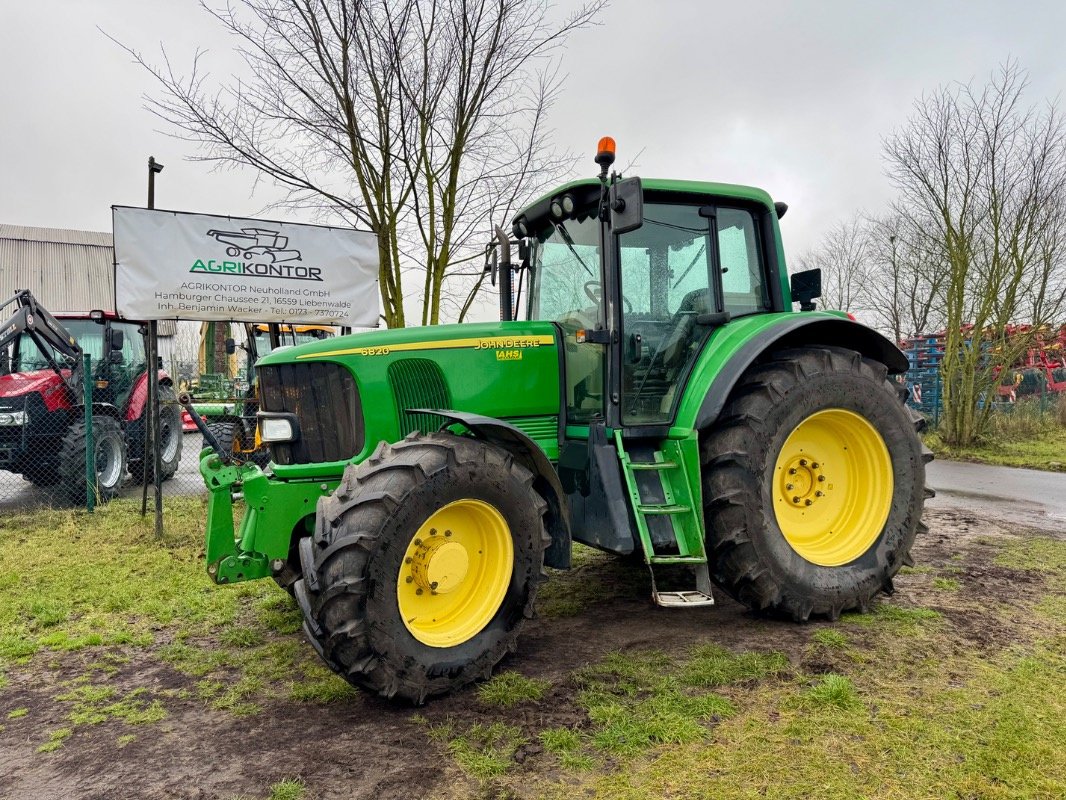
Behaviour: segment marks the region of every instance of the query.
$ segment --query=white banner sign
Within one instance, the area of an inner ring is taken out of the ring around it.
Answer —
[[[116,309],[121,316],[138,320],[165,319],[262,321],[375,327],[378,323],[378,250],[376,237],[371,233],[349,229],[114,206],[113,221],[116,273]]]

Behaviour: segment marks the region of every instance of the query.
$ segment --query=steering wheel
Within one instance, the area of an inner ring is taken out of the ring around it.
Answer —
[[[602,294],[600,282],[595,280],[589,280],[583,286],[583,290],[589,300],[598,306],[601,301]],[[622,301],[625,312],[632,313],[632,304],[630,300],[623,296]]]

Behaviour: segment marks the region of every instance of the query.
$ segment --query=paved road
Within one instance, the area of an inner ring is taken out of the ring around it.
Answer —
[[[38,507],[59,506],[64,507],[69,505],[69,501],[48,490],[36,487],[16,474],[0,470],[0,513]],[[182,454],[177,473],[163,485],[163,496],[200,494],[207,492],[198,470],[198,456],[202,446],[200,433],[193,432],[184,434]],[[128,478],[120,496],[141,498],[142,487]]]
[[[927,484],[938,492],[936,498],[926,502],[928,506],[944,508],[953,507],[974,511],[986,516],[1028,527],[1066,529],[1066,473],[1060,473],[941,460],[936,460],[927,466]]]

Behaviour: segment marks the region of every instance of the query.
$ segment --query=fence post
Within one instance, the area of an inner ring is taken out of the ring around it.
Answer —
[[[86,508],[89,514],[94,512],[96,493],[96,459],[92,420],[92,381],[91,358],[88,353],[83,353],[83,395],[84,419],[86,431],[85,440],[86,446],[85,463],[86,485]]]

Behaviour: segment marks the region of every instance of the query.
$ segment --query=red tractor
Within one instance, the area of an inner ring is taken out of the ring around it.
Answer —
[[[114,314],[100,312],[51,314],[25,289],[0,306],[0,312],[14,304],[14,313],[0,328],[0,469],[18,473],[36,485],[57,488],[74,502],[86,495],[86,427],[84,401],[83,354],[90,354],[92,404],[91,415],[99,500],[108,501],[119,491],[129,471],[135,481],[154,480],[152,451],[144,445],[149,376],[144,326],[117,318]],[[159,397],[160,480],[166,480],[176,473],[182,450],[182,423],[171,378],[158,369]]]

